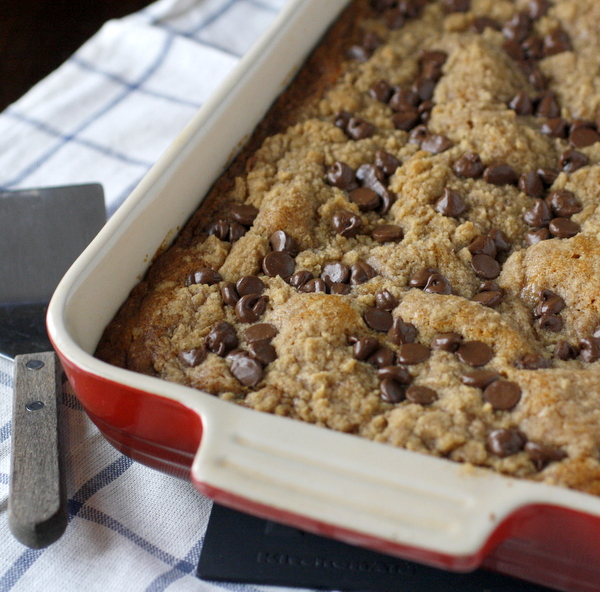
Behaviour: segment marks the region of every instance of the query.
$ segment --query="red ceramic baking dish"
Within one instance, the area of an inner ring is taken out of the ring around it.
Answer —
[[[600,498],[570,490],[506,477],[292,420],[243,408],[190,388],[110,366],[92,356],[105,327],[143,274],[156,252],[174,237],[307,55],[348,0],[291,0],[266,33],[145,178],[65,276],[50,303],[48,318],[49,333],[73,388],[93,422],[116,448],[146,465],[193,481],[198,490],[225,505],[369,548],[451,570],[466,571],[482,566],[566,591],[600,591]]]

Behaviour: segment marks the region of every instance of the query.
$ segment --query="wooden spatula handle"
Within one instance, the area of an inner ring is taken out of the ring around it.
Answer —
[[[32,548],[42,548],[56,541],[65,530],[68,518],[66,488],[60,450],[59,417],[60,407],[57,396],[60,386],[60,364],[54,352],[20,355],[15,358],[13,421],[12,428],[12,459],[11,463],[8,512],[10,530],[19,541]]]

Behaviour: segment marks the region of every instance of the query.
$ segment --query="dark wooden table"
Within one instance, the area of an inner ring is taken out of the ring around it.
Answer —
[[[60,65],[100,28],[103,23],[112,18],[117,18],[138,10],[151,3],[151,0],[0,0],[0,111],[16,100],[37,82],[43,78]]]

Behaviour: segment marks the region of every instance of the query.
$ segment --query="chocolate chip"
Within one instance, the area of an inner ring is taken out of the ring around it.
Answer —
[[[553,5],[547,0],[530,0],[528,7],[529,15],[531,19],[536,20],[546,15],[549,9]]]
[[[499,285],[496,281],[492,280],[489,280],[482,282],[479,287],[479,292],[492,291],[501,291],[501,289]]]
[[[502,303],[503,299],[503,291],[482,291],[475,295],[471,299],[472,301],[477,302],[485,306],[490,308],[494,308],[498,306]]]
[[[583,148],[591,145],[597,142],[600,142],[600,134],[594,129],[587,127],[579,127],[571,132],[569,136],[569,141],[574,148]]]
[[[493,258],[488,255],[482,254],[481,253],[473,256],[471,260],[471,267],[477,276],[486,279],[494,279],[499,276],[501,269],[500,264]]]
[[[385,290],[380,291],[375,294],[375,306],[381,309],[390,311],[394,309],[399,303],[398,299],[391,293],[387,289],[383,289]]]
[[[248,294],[241,297],[235,306],[235,312],[237,320],[242,323],[256,323],[265,312],[268,302],[268,297],[258,294]]]
[[[256,324],[249,327],[244,331],[244,338],[248,343],[252,343],[260,341],[269,341],[277,335],[277,328],[271,324],[265,323],[259,323],[261,324]]]
[[[458,348],[462,342],[462,336],[456,333],[452,332],[450,333],[437,334],[432,340],[430,344],[430,347],[435,350],[440,350],[450,352],[456,352]]]
[[[438,199],[435,205],[436,212],[449,217],[460,217],[467,209],[466,205],[461,195],[457,192],[448,188],[445,188],[442,197]]]
[[[425,406],[430,405],[439,398],[436,391],[428,387],[413,385],[406,390],[405,397],[408,402]]]
[[[510,249],[510,244],[507,240],[503,232],[500,230],[493,228],[488,231],[488,236],[493,239],[496,246],[496,249],[499,253],[504,252],[508,252]]]
[[[429,137],[430,133],[426,126],[422,124],[415,127],[409,134],[408,142],[414,144],[421,146],[422,142]]]
[[[373,9],[378,12],[382,12],[388,9],[393,7],[397,5],[397,0],[370,0],[370,3]]]
[[[563,52],[572,50],[572,46],[570,38],[566,31],[560,27],[556,27],[544,37],[543,41],[544,43],[544,53],[546,57],[558,54]]]
[[[533,313],[535,317],[540,317],[545,314],[559,314],[566,306],[564,299],[557,294],[544,288],[540,293],[540,301],[534,309]]]
[[[239,296],[244,296],[254,294],[262,294],[266,287],[266,286],[262,280],[256,276],[251,275],[240,278],[236,284],[236,289]]]
[[[392,115],[391,119],[396,130],[409,131],[419,124],[421,118],[420,114],[416,108],[411,108],[398,111]]]
[[[550,119],[558,118],[560,115],[560,108],[556,94],[550,91],[546,91],[539,98],[536,110],[536,115]]]
[[[206,359],[207,351],[205,347],[199,347],[184,351],[180,351],[178,355],[179,359],[186,365],[190,367],[195,367],[202,363]]]
[[[470,26],[470,30],[480,34],[483,33],[486,28],[490,28],[496,31],[500,31],[502,27],[496,20],[490,17],[485,16],[475,17]]]
[[[211,224],[210,224],[207,230],[208,235],[212,235],[216,236],[220,240],[227,241],[229,237],[229,223],[225,220],[219,220]]]
[[[391,348],[387,347],[381,347],[372,354],[367,360],[368,363],[380,368],[391,366],[395,363],[395,352]]]
[[[519,12],[504,25],[502,32],[506,39],[514,40],[521,44],[531,33],[533,24],[531,18],[525,13]]]
[[[547,240],[551,238],[550,231],[546,228],[539,228],[541,229],[529,230],[525,235],[524,239],[526,246],[531,246],[543,240]]]
[[[382,20],[387,27],[392,30],[396,30],[402,28],[406,21],[404,14],[396,7],[387,9],[382,16]]]
[[[373,53],[369,51],[361,45],[353,45],[348,49],[347,54],[348,58],[364,63],[368,61],[372,54]]]
[[[459,347],[456,353],[459,360],[464,363],[476,367],[483,366],[489,362],[493,357],[494,354],[492,348],[483,342],[476,340],[471,341],[464,341]]]
[[[540,129],[541,133],[556,138],[566,138],[568,134],[569,125],[567,121],[560,117],[554,117],[556,118],[549,119],[543,123]]]
[[[340,128],[345,131],[351,118],[352,118],[352,114],[343,110],[339,112],[334,116],[334,120],[333,122],[335,126]]]
[[[525,116],[533,114],[533,104],[531,100],[527,94],[523,91],[519,91],[515,97],[509,101],[508,106],[515,111],[518,115]]]
[[[568,149],[561,154],[558,164],[561,170],[567,173],[571,173],[588,164],[589,160],[587,156],[581,152],[572,149]]]
[[[579,349],[575,346],[565,340],[559,340],[556,344],[553,355],[564,361],[576,358],[579,353]]]
[[[544,185],[540,177],[536,171],[531,171],[522,174],[519,178],[518,186],[520,190],[530,197],[539,198],[543,196],[545,189]]]
[[[437,273],[437,270],[430,268],[421,268],[416,272],[412,275],[408,282],[410,287],[423,288],[425,287],[431,275]]]
[[[299,289],[309,281],[314,278],[313,274],[305,269],[295,273],[290,277],[289,282],[292,287]]]
[[[590,363],[597,361],[600,357],[600,339],[593,337],[585,338],[580,340],[578,345],[579,347],[579,355],[581,360],[585,362]]]
[[[509,380],[498,379],[490,383],[483,391],[483,400],[491,404],[493,410],[509,410],[513,408],[517,405],[521,398],[522,391],[518,384]]]
[[[352,117],[349,121],[346,129],[346,133],[354,140],[358,140],[362,139],[369,138],[373,135],[375,131],[375,127],[371,124],[360,118]]]
[[[206,338],[206,345],[209,351],[223,357],[232,350],[237,347],[238,343],[237,335],[232,325],[225,321],[222,321],[212,328]]]
[[[515,39],[506,39],[502,44],[503,50],[514,60],[520,62],[525,59],[525,54],[519,41]]]
[[[232,206],[230,213],[232,220],[246,227],[248,227],[252,225],[255,219],[258,214],[258,209],[252,205],[246,204],[240,204]]]
[[[389,106],[396,111],[404,111],[410,109],[416,109],[420,101],[418,94],[414,91],[410,89],[400,88],[396,88],[395,91],[389,101]]]
[[[328,286],[330,294],[345,295],[349,294],[351,291],[351,287],[347,284],[342,283],[338,282],[335,282]]]
[[[228,283],[223,285],[220,290],[222,299],[224,303],[230,306],[235,306],[239,299],[239,295],[234,283]]]
[[[571,191],[565,190],[558,190],[552,192],[547,195],[545,200],[548,205],[554,214],[558,217],[568,218],[582,210],[582,205]]]
[[[387,103],[390,99],[392,95],[392,88],[386,80],[381,80],[370,87],[368,92],[371,97],[383,103]]]
[[[562,217],[552,219],[549,225],[549,231],[554,237],[561,238],[569,238],[574,236],[580,232],[581,228],[578,223],[570,219]]]
[[[434,154],[438,154],[443,152],[447,150],[453,146],[452,142],[444,135],[436,134],[429,134],[421,143],[421,149]]]
[[[355,341],[353,348],[354,357],[359,361],[363,361],[370,357],[376,351],[380,348],[380,343],[376,338],[372,337],[364,337]]]
[[[425,124],[430,120],[432,110],[434,105],[432,101],[424,101],[418,106],[417,110],[420,116],[420,121]]]
[[[255,341],[257,342],[250,343],[248,347],[248,351],[251,357],[259,362],[264,366],[265,366],[277,359],[277,354],[274,347],[266,341]]]
[[[381,367],[377,372],[378,377],[382,380],[385,379],[391,379],[397,381],[399,384],[406,385],[410,384],[412,380],[411,376],[407,369],[403,367],[394,365],[390,365],[386,367]]]
[[[485,235],[481,235],[477,237],[469,244],[468,249],[472,255],[480,254],[484,254],[489,256],[495,258],[497,254],[496,244],[492,237]]]
[[[334,263],[330,263],[325,265],[320,276],[328,286],[334,283],[348,283],[350,276],[350,268],[346,265],[340,262],[336,262]]]
[[[270,244],[273,251],[284,251],[288,253],[294,258],[298,253],[298,247],[295,239],[282,230],[278,230],[270,236]]]
[[[461,12],[468,12],[470,9],[470,0],[444,0],[443,5],[444,10],[448,13]]]
[[[525,435],[518,430],[502,428],[492,431],[489,435],[487,440],[490,451],[494,454],[503,458],[515,454],[523,449],[527,440]]]
[[[470,153],[466,153],[462,156],[454,163],[453,168],[454,172],[459,176],[467,178],[478,178],[483,175],[484,167],[480,157],[477,153],[471,152]]]
[[[397,360],[399,364],[409,365],[413,365],[421,363],[427,360],[430,356],[431,350],[424,345],[419,343],[405,343],[400,345],[397,352]]]
[[[248,355],[240,355],[233,358],[230,370],[232,375],[243,385],[251,388],[257,385],[262,379],[264,375],[263,365],[259,362]]]
[[[393,404],[403,401],[405,396],[405,390],[403,386],[395,380],[388,378],[381,380],[380,389],[380,397],[382,401]]]
[[[519,360],[514,363],[515,367],[523,369],[531,370],[535,370],[548,368],[552,366],[551,362],[536,354],[527,354]]]
[[[562,330],[563,326],[563,321],[558,315],[550,313],[546,313],[539,318],[539,326],[544,329],[554,332],[558,332]]]
[[[349,196],[351,201],[356,204],[361,211],[366,212],[375,210],[379,207],[381,202],[380,197],[374,190],[366,187],[359,187],[351,192]]]
[[[223,280],[222,276],[217,272],[212,269],[207,267],[203,267],[197,271],[190,274],[187,278],[186,284],[189,286],[194,284],[198,284],[213,285],[218,283]]]
[[[232,244],[240,239],[246,234],[247,230],[246,226],[243,225],[237,222],[232,222],[229,226],[229,240]]]
[[[504,164],[493,165],[486,168],[483,173],[483,177],[486,182],[496,185],[517,185],[519,178],[512,166],[502,163]]]
[[[465,373],[461,376],[461,380],[465,385],[481,389],[485,388],[493,382],[501,378],[499,373],[493,370],[484,369]]]
[[[538,174],[542,180],[546,187],[550,187],[555,181],[559,175],[559,171],[556,169],[540,168],[536,170]]]
[[[270,253],[265,256],[262,262],[262,268],[265,274],[270,277],[274,277],[279,276],[285,279],[289,278],[293,273],[295,268],[295,263],[290,254],[283,251],[276,251]]]
[[[363,316],[364,320],[368,327],[373,330],[387,333],[392,327],[394,319],[391,313],[382,309],[376,308],[373,308],[366,310]]]
[[[533,33],[524,40],[521,45],[525,55],[526,60],[541,60],[544,56],[544,50],[543,41],[537,34]]]
[[[387,334],[387,339],[392,343],[396,345],[400,345],[414,342],[417,336],[417,329],[413,324],[404,322],[402,318],[397,317],[393,319],[393,323]]]
[[[375,154],[375,164],[378,168],[384,172],[386,176],[390,176],[394,174],[394,173],[401,164],[401,162],[394,156],[388,152],[382,150],[378,150]]]
[[[327,293],[328,289],[325,281],[319,278],[314,279],[310,279],[298,289],[300,292],[307,293]]]
[[[524,221],[530,226],[537,228],[547,227],[550,223],[552,217],[550,209],[545,201],[540,198],[536,198],[532,207],[525,210],[523,217]]]
[[[396,225],[387,224],[385,225],[378,226],[373,229],[372,234],[373,239],[380,243],[391,242],[396,242],[402,240],[403,236],[403,232],[402,228]]]
[[[524,448],[538,471],[542,470],[548,463],[561,461],[566,458],[567,454],[561,449],[533,442],[527,442]]]
[[[376,276],[377,274],[376,270],[371,266],[365,262],[361,261],[357,261],[356,263],[351,266],[350,271],[351,269],[350,283],[354,285],[361,284],[365,283]]]
[[[540,69],[536,66],[533,66],[530,70],[527,75],[529,81],[533,88],[539,91],[543,91],[547,89],[549,83],[548,78],[544,76]]]
[[[350,191],[358,187],[354,170],[344,162],[338,161],[326,169],[326,176],[328,183],[343,190]]]
[[[423,289],[425,292],[435,294],[448,295],[452,293],[452,288],[449,281],[442,274],[436,273],[432,273],[429,277],[426,284]]]
[[[447,61],[448,55],[445,51],[439,50],[433,50],[429,51],[425,51],[420,55],[419,62],[422,76],[438,81],[442,74],[442,67],[445,63]]]
[[[411,87],[411,89],[418,97],[420,101],[424,102],[432,100],[436,84],[436,80],[428,76],[422,74],[415,79]]]
[[[342,236],[346,238],[351,238],[356,236],[361,230],[363,226],[361,218],[358,215],[346,210],[343,210],[335,213],[332,219],[332,224],[335,231]]]

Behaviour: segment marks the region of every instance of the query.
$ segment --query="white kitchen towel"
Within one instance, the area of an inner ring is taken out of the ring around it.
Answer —
[[[259,35],[264,31],[287,0],[160,0],[140,12],[119,20],[109,22],[64,64],[0,115],[0,189],[10,189],[94,182],[104,185],[108,214],[112,214]],[[8,531],[7,510],[11,425],[12,366],[0,358],[0,592],[29,592],[194,591],[231,590],[249,592],[274,588],[203,582],[194,576],[212,503],[197,492],[192,485],[137,464],[111,447],[89,420],[66,385],[63,396],[69,481],[69,526],[61,539],[46,549],[32,550],[18,543]]]

